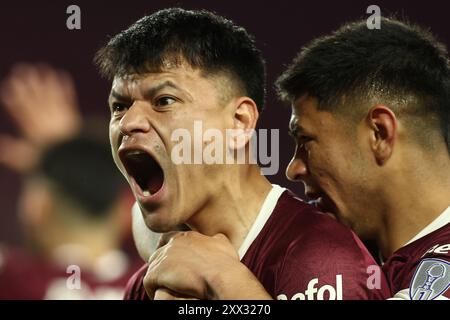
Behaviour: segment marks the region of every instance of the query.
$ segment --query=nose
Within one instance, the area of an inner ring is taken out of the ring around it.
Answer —
[[[125,135],[129,136],[134,133],[141,132],[147,132],[151,129],[151,125],[145,111],[145,106],[135,102],[126,112],[121,119],[119,123],[119,128],[121,132]]]
[[[306,176],[308,172],[307,167],[305,163],[301,158],[296,155],[294,155],[294,156],[290,162],[286,170],[286,174],[287,178],[291,181],[297,182],[303,180]]]

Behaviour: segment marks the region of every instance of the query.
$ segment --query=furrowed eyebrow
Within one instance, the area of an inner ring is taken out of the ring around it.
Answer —
[[[288,132],[294,139],[298,139],[301,135],[306,134],[307,134],[307,132],[304,127],[300,124],[297,118],[289,123],[289,127]]]
[[[110,102],[111,98],[113,98],[117,100],[124,101],[129,101],[130,99],[130,98],[123,95],[122,95],[114,90],[112,90],[108,98],[108,102]]]
[[[190,99],[191,98],[190,94],[181,88],[171,81],[167,80],[150,88],[145,91],[144,97],[145,99],[149,99],[153,97],[157,94],[157,92],[165,88],[165,87],[169,87],[180,91],[187,95]],[[126,96],[123,95],[114,90],[112,90],[109,97],[108,98],[108,102],[110,102],[111,98],[113,98],[122,101],[131,101],[130,97]]]
[[[167,80],[148,89],[146,91],[144,95],[144,98],[147,99],[154,97],[157,93],[159,91],[165,88],[165,87],[169,87],[174,89],[180,91],[186,95],[190,98],[191,98],[190,94],[181,88],[171,81],[169,80]]]

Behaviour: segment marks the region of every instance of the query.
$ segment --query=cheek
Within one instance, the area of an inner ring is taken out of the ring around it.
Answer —
[[[311,149],[309,163],[309,170],[311,175],[324,190],[331,191],[333,188],[338,190],[342,188],[347,184],[347,180],[345,172],[349,161],[345,156],[344,150],[333,150],[331,149],[325,150],[323,148],[321,152],[314,152]]]
[[[326,178],[333,174],[335,170],[333,167],[335,160],[331,155],[329,151],[324,148],[311,147],[311,149],[307,151],[306,155],[308,165],[308,169],[312,175],[318,177],[316,178],[322,179]]]
[[[109,137],[111,149],[111,151],[113,159],[117,166],[119,165],[117,150],[118,152],[118,148],[117,135],[114,131],[110,130],[109,133]]]
[[[123,173],[125,172],[125,170],[122,165],[119,159],[119,158],[115,152],[113,151],[112,155],[114,163],[115,163],[119,170]]]
[[[113,149],[113,150],[117,150],[119,141],[118,142],[120,132],[118,127],[118,123],[117,122],[113,122],[113,120],[111,120],[109,128],[109,137],[110,143]]]
[[[117,147],[113,146],[111,141],[111,148],[112,158],[115,164],[125,178],[126,178],[126,171],[121,162],[118,155],[117,151]]]

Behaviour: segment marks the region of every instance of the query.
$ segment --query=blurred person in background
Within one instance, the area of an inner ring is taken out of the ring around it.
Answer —
[[[118,177],[111,158],[108,142],[100,136],[107,131],[96,121],[95,127],[83,126],[78,107],[75,88],[69,75],[46,66],[17,65],[2,86],[0,96],[2,104],[23,135],[19,138],[4,135],[0,136],[0,163],[5,166],[22,174],[24,181],[18,204],[19,218],[26,244],[24,249],[10,248],[4,245],[0,249],[0,299],[121,299],[127,280],[140,263],[133,254],[127,254],[120,248],[129,233],[131,198]]]

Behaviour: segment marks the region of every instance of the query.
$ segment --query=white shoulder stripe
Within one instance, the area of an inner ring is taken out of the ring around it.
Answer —
[[[241,261],[248,249],[259,234],[268,220],[277,204],[279,199],[281,195],[286,189],[274,184],[273,183],[271,191],[267,195],[265,200],[255,221],[249,231],[246,237],[238,251]]]
[[[439,215],[436,219],[423,229],[414,237],[403,246],[405,246],[427,235],[444,226],[450,223],[450,207],[448,207],[443,213]]]

